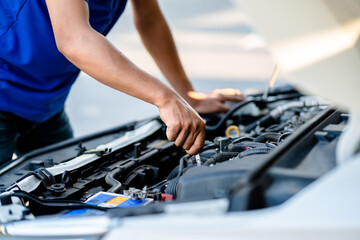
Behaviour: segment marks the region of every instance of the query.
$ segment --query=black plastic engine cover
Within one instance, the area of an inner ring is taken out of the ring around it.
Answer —
[[[240,177],[245,175],[251,170],[262,164],[266,159],[267,155],[253,155],[243,159],[237,159],[217,164],[211,167],[204,166],[194,167],[185,172],[184,174],[180,179],[178,185],[177,198],[182,200],[201,199],[209,199],[226,196],[229,189]]]

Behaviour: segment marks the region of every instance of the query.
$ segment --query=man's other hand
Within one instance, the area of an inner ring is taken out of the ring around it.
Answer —
[[[188,92],[188,96],[186,99],[189,104],[200,114],[206,114],[224,112],[226,112],[231,108],[225,104],[226,101],[233,102],[240,102],[245,100],[245,96],[238,90],[230,88],[225,89],[216,89],[209,93],[204,93],[192,91]]]

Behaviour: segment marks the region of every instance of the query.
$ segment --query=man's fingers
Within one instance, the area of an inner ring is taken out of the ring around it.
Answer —
[[[200,134],[197,135],[196,138],[195,142],[192,145],[190,149],[186,151],[189,155],[193,155],[197,154],[201,150],[204,145],[205,137],[205,135],[200,133]]]
[[[230,107],[225,104],[221,103],[219,103],[218,108],[218,112],[228,112],[230,109]]]
[[[181,126],[180,123],[176,123],[170,126],[167,126],[166,133],[166,135],[169,141],[175,141],[177,138],[181,130]]]
[[[224,89],[217,89],[213,90],[213,92],[211,93],[218,94],[231,95],[235,96],[237,95],[241,95],[241,92],[239,90],[231,88],[226,88]]]
[[[211,92],[209,96],[217,99],[222,102],[229,101],[235,102],[239,102],[245,100],[245,97],[239,90],[230,88],[225,88],[227,89],[215,89],[215,90]]]
[[[242,95],[229,95],[221,94],[217,94],[217,97],[219,101],[223,102],[228,101],[235,102],[239,102],[245,100],[245,97]]]
[[[174,140],[176,146],[180,147],[184,147],[183,146],[189,135],[191,130],[190,127],[191,126],[184,126],[184,127],[181,131],[176,138],[175,142]]]
[[[197,136],[201,131],[201,129],[200,129],[194,124],[193,123],[191,130],[191,131],[187,137],[187,138],[183,145],[182,144],[183,149],[188,150],[191,148],[195,141]]]
[[[188,150],[192,148],[199,134],[204,135],[205,133],[205,126],[204,122],[198,119],[197,119],[189,123],[187,123],[177,137],[175,141],[175,145],[184,149]]]
[[[226,101],[236,101],[234,102],[238,101],[242,101],[246,99],[245,98],[243,95],[225,95],[226,97]]]

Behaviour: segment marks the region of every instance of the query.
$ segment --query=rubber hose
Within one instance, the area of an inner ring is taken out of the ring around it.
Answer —
[[[175,176],[176,178],[179,172],[179,169],[180,165],[179,165],[175,167],[170,173],[167,178],[167,180],[171,180],[175,178]]]
[[[265,130],[265,131],[270,132],[278,132],[282,131],[287,124],[287,122],[280,124],[276,124],[272,125],[266,129]]]
[[[206,166],[210,166],[211,164],[215,164],[219,162],[223,162],[229,160],[231,158],[235,157],[240,153],[236,152],[222,152],[224,153],[219,153],[215,155],[209,159],[203,164]]]
[[[237,139],[236,138],[233,142],[234,144],[237,143],[247,141],[252,141],[255,139],[252,137],[247,136],[245,137],[241,137]]]
[[[174,196],[175,197],[176,197],[177,191],[177,189],[178,183],[180,179],[181,178],[177,177],[175,178],[169,182],[169,183],[166,189],[165,188],[165,193],[168,194],[170,194]]]
[[[272,149],[267,147],[263,148],[257,148],[251,149],[244,151],[239,154],[238,154],[237,158],[242,158],[250,155],[259,154],[265,154],[269,153]]]
[[[269,125],[275,123],[276,119],[275,119],[269,114],[264,116],[250,124],[245,127],[244,132],[249,133],[253,130],[258,126],[264,127]]]
[[[292,132],[288,132],[281,134],[278,139],[277,142],[278,145],[286,138],[292,134]]]
[[[180,160],[178,171],[177,178],[179,178],[181,176],[185,166],[185,164],[187,164],[188,155],[184,155],[186,156],[183,156]]]
[[[235,106],[229,111],[228,111],[222,119],[214,126],[206,126],[206,130],[209,131],[216,131],[220,129],[220,128],[226,121],[231,115],[239,109],[251,103],[258,102],[260,101],[252,99],[250,100],[249,100],[242,102],[239,103]]]
[[[253,140],[253,142],[257,142],[264,143],[268,141],[277,142],[278,138],[279,138],[280,134],[276,133],[271,133],[272,132],[268,133],[265,133],[260,135]]]
[[[12,197],[12,196],[21,198],[26,199],[37,204],[43,208],[47,207],[50,211],[52,211],[57,208],[65,210],[66,209],[80,209],[87,208],[101,210],[106,212],[107,208],[93,205],[84,203],[79,201],[71,200],[56,200],[40,199],[37,197],[29,193],[19,190],[14,190],[16,191],[12,192],[7,196],[0,196],[0,199],[5,198],[9,196]]]
[[[116,169],[108,173],[105,178],[105,182],[111,186],[111,187],[108,191],[108,192],[117,193],[122,193],[122,186],[121,182],[115,179],[115,178],[119,176],[123,170],[122,168],[116,168]]]

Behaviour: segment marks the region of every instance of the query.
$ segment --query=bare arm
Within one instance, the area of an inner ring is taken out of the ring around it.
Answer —
[[[163,15],[156,0],[149,0],[145,1],[139,0],[132,0],[134,15],[134,19],[135,25],[145,46],[154,59],[157,64],[164,75],[177,92],[183,96],[187,94],[188,91],[194,91],[193,87],[186,74],[180,61],[172,35]]]
[[[80,69],[101,82],[113,88],[155,105],[159,108],[160,115],[167,126],[167,135],[170,141],[175,141],[176,146],[181,146],[191,154],[197,153],[203,145],[204,140],[205,128],[203,121],[191,107],[178,95],[158,80],[140,69],[131,62],[106,39],[92,28],[89,23],[89,10],[86,2],[82,0],[46,0],[47,5],[51,20],[57,45],[60,52],[70,61]]]
[[[145,46],[166,78],[177,92],[196,110],[201,113],[210,113],[214,112],[227,111],[228,107],[222,103],[225,101],[242,101],[244,98],[239,91],[233,89],[219,90],[214,91],[208,94],[200,93],[195,91],[185,72],[178,55],[176,47],[170,30],[156,0],[132,0],[134,15],[134,21],[138,31]]]

